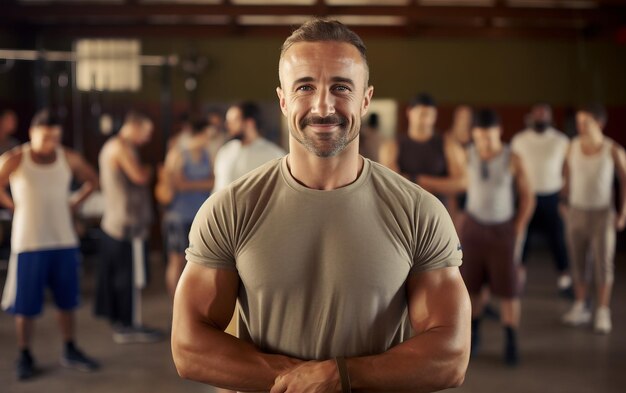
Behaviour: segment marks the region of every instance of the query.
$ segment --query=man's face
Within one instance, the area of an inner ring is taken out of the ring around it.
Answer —
[[[140,146],[148,143],[151,139],[153,131],[153,122],[146,120],[134,125],[135,129],[135,143]]]
[[[537,105],[532,108],[530,116],[531,126],[536,130],[540,132],[544,131],[545,129],[549,127],[552,121],[552,116],[551,111],[549,106],[543,105]]]
[[[362,118],[367,112],[373,92],[373,87],[367,85],[367,72],[366,65],[359,52],[353,45],[344,42],[324,41],[322,42],[302,42],[294,44],[284,54],[279,66],[281,86],[277,90],[282,112],[287,117],[290,135],[308,151],[319,157],[331,157],[339,155],[359,134]]]
[[[0,118],[0,129],[4,135],[10,135],[16,132],[17,124],[17,116],[12,112],[8,112]]]
[[[601,126],[597,120],[589,113],[585,111],[578,111],[576,114],[576,118],[577,130],[580,135],[587,135],[595,131],[601,132]]]
[[[244,123],[242,111],[239,107],[232,107],[227,110],[226,116],[226,124],[228,132],[231,137],[236,137],[242,135],[244,130]]]
[[[500,144],[501,130],[500,126],[493,126],[488,128],[480,127],[474,127],[472,130],[472,137],[475,144],[478,149],[482,151],[492,151]]]
[[[62,130],[60,126],[46,126],[45,125],[32,127],[30,130],[30,140],[33,150],[37,152],[46,154],[51,153],[59,146],[61,142]]]
[[[431,129],[434,127],[437,117],[437,109],[433,106],[417,105],[413,107],[408,109],[407,112],[409,123],[411,125],[416,125],[420,128],[425,129]]]

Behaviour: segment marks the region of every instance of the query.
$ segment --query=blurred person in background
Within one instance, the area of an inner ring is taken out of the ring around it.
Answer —
[[[80,263],[79,242],[73,224],[72,217],[82,203],[98,186],[98,177],[93,168],[77,153],[61,145],[62,127],[59,117],[49,109],[43,109],[34,116],[29,130],[30,142],[14,148],[0,157],[0,204],[14,211],[12,226],[11,257],[2,302],[2,308],[15,316],[18,346],[20,351],[17,363],[17,379],[24,380],[33,377],[37,370],[31,348],[34,320],[42,311],[46,287],[50,288],[58,311],[57,316],[64,344],[61,365],[85,371],[93,371],[99,368],[98,363],[83,353],[75,344],[75,329],[74,311],[79,304],[80,294]],[[83,185],[71,195],[70,188],[73,176]],[[8,194],[6,187],[10,182],[12,194]]]
[[[575,293],[575,301],[572,307],[563,317],[563,323],[574,326],[582,326],[591,322],[592,314],[587,304],[589,295],[589,283],[592,273],[595,279],[596,286],[594,330],[598,333],[607,334],[612,331],[612,323],[610,307],[612,289],[614,282],[614,264],[616,241],[616,231],[622,231],[626,226],[626,154],[624,148],[602,133],[607,121],[607,114],[604,107],[594,104],[579,109],[576,115],[578,134],[573,140],[567,153],[566,163],[564,195],[563,201],[567,201],[566,234],[572,265]],[[613,191],[614,178],[617,174],[620,187],[616,213],[614,206]]]
[[[0,155],[6,152],[19,145],[19,141],[13,136],[17,130],[18,122],[18,118],[16,114],[13,110],[9,109],[2,109],[0,112]]]
[[[469,291],[472,303],[472,354],[475,355],[480,345],[480,324],[484,306],[481,290],[487,283],[491,294],[500,298],[500,315],[505,337],[504,354],[504,361],[507,365],[516,366],[519,361],[517,334],[521,316],[520,289],[516,253],[516,249],[521,243],[534,207],[534,198],[525,169],[520,157],[501,141],[502,132],[498,115],[491,109],[483,109],[477,112],[472,129],[473,145],[468,148],[468,180],[466,216],[459,235],[463,246],[464,263],[461,267],[461,272]]]
[[[563,295],[572,296],[572,281],[569,269],[569,262],[565,244],[563,220],[559,211],[559,197],[563,184],[563,171],[569,140],[566,135],[553,127],[552,111],[550,106],[546,104],[538,104],[533,106],[528,118],[528,127],[515,135],[511,142],[511,147],[523,160],[527,168],[531,186],[536,194],[536,208],[528,228],[527,236],[523,249],[523,262],[527,261],[533,238],[538,234],[544,235],[548,241],[548,245],[558,273],[557,288]],[[525,270],[522,265],[522,281],[525,281]]]

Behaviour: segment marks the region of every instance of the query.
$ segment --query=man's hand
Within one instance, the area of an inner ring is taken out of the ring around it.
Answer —
[[[290,393],[341,393],[341,384],[339,375],[336,364],[334,360],[328,360],[326,361],[309,361],[286,372],[277,377],[270,393],[281,393],[285,392]]]

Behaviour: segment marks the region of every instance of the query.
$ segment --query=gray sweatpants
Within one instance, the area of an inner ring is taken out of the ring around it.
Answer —
[[[596,284],[612,284],[614,276],[614,261],[616,242],[615,213],[612,208],[597,210],[585,210],[569,207],[566,223],[566,235],[572,273],[577,282],[589,282],[592,266]]]

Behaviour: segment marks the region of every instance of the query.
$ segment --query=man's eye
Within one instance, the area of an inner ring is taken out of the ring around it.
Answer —
[[[333,90],[340,92],[347,92],[351,91],[349,87],[344,85],[338,85],[333,87]]]
[[[314,89],[310,86],[308,85],[305,85],[297,87],[296,91],[311,91]]]

